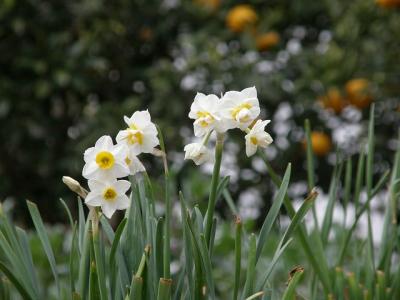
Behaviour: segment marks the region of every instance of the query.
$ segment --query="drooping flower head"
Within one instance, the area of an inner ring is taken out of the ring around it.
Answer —
[[[157,135],[157,130],[155,126],[151,121],[151,117],[148,111],[137,111],[129,118],[125,116],[124,120],[128,126],[128,128],[124,130],[119,131],[116,139],[119,144],[125,144],[128,148],[131,154],[136,155],[143,153],[151,153],[156,146],[160,144]]]
[[[217,96],[212,94],[206,95],[201,93],[197,93],[191,107],[189,114],[189,118],[194,119],[194,132],[195,136],[199,137],[205,135],[212,130],[215,130],[219,132],[222,132],[226,130],[219,114],[220,104],[220,100]]]
[[[226,126],[230,129],[235,128],[239,128],[244,130],[259,116],[260,112],[259,102],[257,96],[257,92],[255,87],[251,87],[245,89],[241,91],[229,91],[225,93],[222,99],[220,110],[222,118],[224,118]]]
[[[130,175],[134,175],[139,172],[144,172],[145,170],[145,168],[141,161],[137,158],[137,156],[128,151],[125,159],[125,163],[126,163],[130,171]]]
[[[99,181],[97,180],[89,180],[88,183],[90,190],[88,194],[85,199],[86,204],[94,207],[101,206],[101,210],[107,218],[111,218],[116,210],[123,210],[129,208],[129,199],[126,194],[130,187],[130,182],[125,180],[108,179]]]
[[[270,124],[270,120],[264,120],[266,121],[258,120],[257,121],[245,137],[246,145],[246,155],[249,157],[256,153],[257,147],[267,148],[266,147],[273,142],[273,140],[271,136],[266,132],[265,131],[265,127],[269,122]]]
[[[209,149],[201,143],[192,143],[190,144],[189,144],[184,147],[185,155],[185,159],[188,160],[188,159],[193,160],[196,165],[200,165],[206,162],[212,161],[214,157]]]
[[[100,180],[110,178],[120,178],[129,175],[129,169],[124,161],[127,155],[126,148],[122,145],[114,145],[110,136],[102,136],[96,141],[95,146],[88,149],[84,152],[84,157],[85,165],[82,172],[83,176],[88,179],[95,179]]]

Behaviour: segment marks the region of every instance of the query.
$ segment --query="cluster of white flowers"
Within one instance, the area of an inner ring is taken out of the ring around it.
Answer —
[[[240,91],[228,91],[220,98],[213,94],[207,95],[200,93],[197,94],[191,106],[189,118],[194,119],[194,133],[196,137],[203,137],[202,142],[193,143],[186,145],[184,149],[185,153],[185,159],[192,159],[198,166],[213,159],[213,156],[210,151],[206,146],[211,133],[214,131],[218,133],[223,133],[231,129],[238,128],[245,132],[246,150],[247,157],[253,155],[256,151],[258,147],[267,147],[273,141],[270,135],[265,131],[265,127],[270,121],[256,120],[260,113],[259,102],[257,96],[257,92],[255,87],[251,87]]]
[[[86,197],[85,202],[88,206],[101,206],[102,211],[107,218],[111,218],[116,210],[122,210],[129,207],[129,200],[126,194],[130,187],[130,181],[119,179],[145,170],[144,166],[137,157],[140,153],[152,153],[154,148],[159,144],[156,127],[151,121],[149,111],[136,111],[130,118],[124,116],[124,120],[128,126],[126,130],[121,130],[116,137],[117,144],[114,144],[111,136],[103,136],[98,139],[94,147],[87,149],[84,153],[84,159],[85,163],[82,174],[88,180],[88,184],[90,191]]]

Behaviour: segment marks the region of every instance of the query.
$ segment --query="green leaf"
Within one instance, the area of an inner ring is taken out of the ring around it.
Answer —
[[[111,249],[109,257],[109,263],[110,265],[115,264],[115,257],[116,253],[119,243],[122,234],[124,229],[127,222],[127,220],[125,217],[120,223],[116,230]]]
[[[42,220],[39,212],[35,203],[27,201],[28,208],[33,222],[36,229],[40,240],[47,257],[57,286],[58,292],[60,292],[60,285],[58,276],[56,263],[53,251],[49,240]]]
[[[67,214],[71,229],[72,228],[74,227],[74,223],[71,212],[68,206],[62,198],[59,199]]]
[[[236,300],[238,296],[240,282],[241,262],[241,243],[242,237],[241,239],[242,231],[242,224],[241,220],[239,216],[237,216],[235,222],[235,228],[236,226],[235,235],[235,272],[234,285],[233,300]]]
[[[265,243],[275,221],[279,214],[283,201],[285,197],[290,179],[291,169],[291,164],[288,164],[286,171],[277,195],[265,219],[260,232],[257,245],[256,258],[256,263],[259,258],[264,247]]]
[[[282,298],[282,300],[294,300],[296,299],[296,295],[295,290],[300,281],[303,276],[304,270],[303,268],[298,268],[292,276],[290,280],[289,284]]]
[[[18,291],[23,298],[24,299],[39,299],[33,296],[27,291],[22,282],[19,281],[14,275],[14,271],[11,271],[4,263],[0,261],[0,269],[4,274],[12,283]]]
[[[243,299],[252,295],[254,291],[255,282],[255,278],[256,272],[255,273],[256,261],[256,238],[255,234],[251,234],[249,240],[248,258],[247,263],[246,279],[242,296],[242,300]]]

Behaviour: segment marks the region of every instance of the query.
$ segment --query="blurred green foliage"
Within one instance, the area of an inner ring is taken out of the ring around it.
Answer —
[[[333,136],[334,130],[349,122],[349,117],[327,111],[315,101],[331,88],[337,88],[346,98],[345,85],[352,78],[366,78],[369,83],[367,94],[377,103],[377,174],[383,172],[378,163],[388,164],[386,153],[394,148],[392,141],[399,127],[399,111],[400,73],[398,61],[400,30],[400,9],[382,7],[371,0],[297,1],[247,1],[256,12],[258,20],[252,27],[239,33],[230,31],[226,24],[227,13],[239,2],[233,1],[124,0],[114,1],[25,1],[5,0],[0,3],[0,136],[2,143],[0,150],[0,198],[11,197],[21,203],[28,198],[38,203],[48,221],[58,221],[61,214],[53,211],[58,198],[69,194],[59,179],[66,174],[79,179],[82,166],[82,152],[103,134],[115,135],[123,125],[122,116],[148,107],[154,120],[163,130],[168,150],[182,152],[186,127],[191,129],[191,122],[186,116],[196,91],[219,94],[230,89],[238,90],[253,85],[257,87],[264,117],[290,127],[285,131],[270,127],[275,141],[272,165],[281,171],[288,161],[303,161],[302,143],[304,118],[311,118],[312,127]],[[177,162],[174,170],[177,185],[187,185],[199,199],[207,192],[200,179],[193,182],[192,166],[183,167]],[[259,170],[246,177],[240,173],[233,187],[235,198],[249,185],[259,184],[262,195],[268,195],[271,189],[262,181],[265,172]],[[270,31],[278,32],[280,38],[278,44],[264,51],[257,50],[257,36]],[[276,112],[284,103],[292,107],[292,113],[279,122]],[[359,142],[365,137],[366,108],[360,118],[352,122],[362,127]],[[329,155],[319,158],[318,171],[330,168]],[[146,157],[150,173],[157,174],[161,166]],[[293,179],[304,178],[304,168],[295,163]],[[238,163],[246,168],[251,162],[245,158],[244,152],[239,150]],[[320,176],[318,184],[326,187],[328,179]],[[338,145],[346,153],[354,150]]]

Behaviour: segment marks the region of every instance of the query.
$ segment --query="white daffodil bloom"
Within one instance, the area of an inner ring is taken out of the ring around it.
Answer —
[[[84,153],[84,157],[85,165],[82,172],[83,176],[88,179],[97,179],[101,180],[109,178],[120,178],[129,175],[129,169],[124,161],[127,155],[126,148],[122,145],[114,145],[110,136],[102,136],[97,141],[94,147],[87,149]]]
[[[258,120],[257,121],[245,137],[246,145],[246,155],[249,157],[253,155],[256,151],[258,146],[264,148],[265,148],[270,144],[274,141],[273,140],[271,136],[266,132],[265,131],[265,127],[269,122],[270,124],[270,120],[264,120],[266,121]]]
[[[123,210],[128,208],[130,203],[129,199],[126,194],[130,187],[130,182],[126,180],[121,180],[111,179],[109,180],[100,181],[98,180],[89,180],[88,183],[90,190],[88,194],[85,199],[85,204],[95,207],[101,206],[101,209],[103,213],[107,218],[111,218],[116,210]]]
[[[186,160],[189,159],[193,160],[196,165],[200,165],[206,162],[212,161],[213,160],[213,156],[210,150],[205,146],[201,143],[192,143],[190,144],[189,144],[184,147],[185,155],[184,159]]]
[[[225,93],[222,99],[220,107],[220,111],[221,115],[224,120],[225,125],[228,129],[237,128],[244,130],[259,116],[260,112],[259,102],[257,96],[257,92],[255,87],[251,87],[245,89],[241,91],[229,91]]]
[[[130,171],[130,175],[134,175],[139,172],[143,172],[145,171],[145,167],[137,157],[137,156],[130,153],[129,152],[125,159],[125,161]]]
[[[157,130],[155,125],[151,121],[151,117],[148,111],[137,111],[129,118],[125,116],[124,120],[128,126],[128,128],[124,130],[120,130],[116,138],[118,143],[128,145],[129,150],[132,154],[137,155],[141,153],[151,153],[156,146],[160,144],[157,135]]]
[[[195,136],[200,137],[215,129],[218,132],[222,132],[226,131],[225,124],[221,122],[221,118],[219,114],[220,104],[220,100],[217,96],[212,94],[206,95],[201,93],[197,93],[191,107],[189,114],[189,118],[194,119],[194,132]]]

